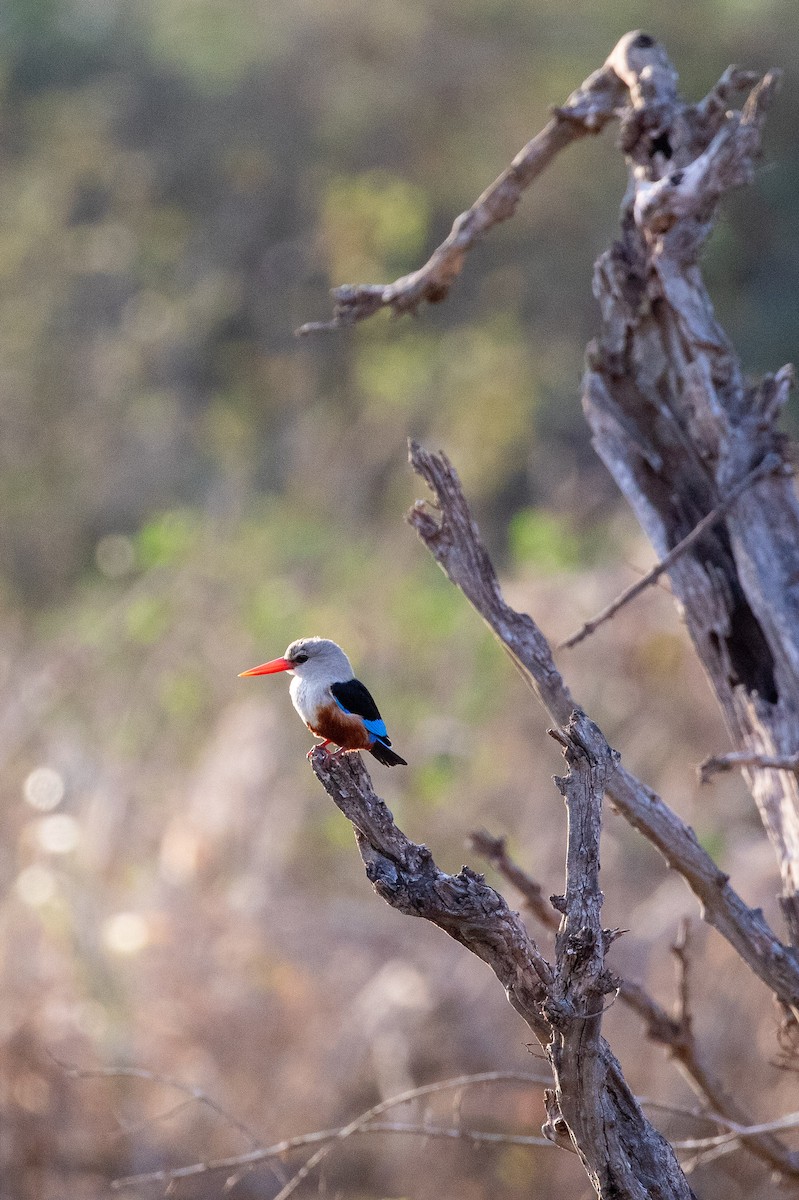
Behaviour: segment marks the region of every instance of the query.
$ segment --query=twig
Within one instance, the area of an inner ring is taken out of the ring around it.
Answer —
[[[677,935],[672,946],[672,952],[678,964],[677,999],[675,1015],[674,1019],[680,1031],[681,1039],[693,1043],[693,1020],[690,999],[691,937],[690,919],[683,917],[680,922]]]
[[[274,1200],[286,1200],[331,1151],[333,1145],[366,1128],[373,1118],[402,1102],[395,1097],[380,1103],[338,1131],[334,1140],[320,1147],[292,1177],[276,1196]],[[441,1090],[434,1085],[431,1085],[430,1091]],[[413,1089],[417,1095],[422,1094],[422,1089]],[[413,1092],[405,1094],[406,1098],[412,1098]]]
[[[735,486],[726,497],[698,522],[694,528],[654,567],[645,575],[627,588],[593,618],[588,621],[578,630],[559,645],[558,649],[567,649],[576,646],[616,614],[619,610],[653,584],[688,550],[696,544],[706,532],[714,526],[749,488],[767,476],[778,471],[791,473],[791,469],[775,454],[770,454],[762,463]]]
[[[547,1139],[524,1135],[506,1135],[486,1133],[481,1131],[460,1130],[424,1125],[407,1125],[389,1122],[374,1122],[347,1131],[347,1126],[301,1134],[247,1154],[197,1162],[180,1167],[170,1168],[123,1177],[112,1181],[111,1187],[118,1190],[128,1187],[154,1183],[171,1183],[198,1175],[243,1168],[250,1169],[273,1158],[280,1157],[293,1150],[322,1144],[326,1152],[331,1148],[330,1144],[347,1137],[372,1133],[404,1133],[435,1137],[462,1137],[467,1141],[522,1145],[549,1145]]]
[[[115,1114],[120,1136],[128,1138],[154,1125],[166,1122],[188,1109],[196,1100],[192,1097],[187,1097],[164,1110],[140,1120],[128,1122],[122,1118],[118,1111]],[[257,1139],[252,1138],[253,1144],[258,1144]]]
[[[196,1175],[254,1165],[285,1154],[292,1149],[337,1141],[356,1133],[369,1132],[376,1128],[371,1123],[373,1118],[392,1108],[411,1102],[421,1097],[453,1089],[459,1089],[485,1083],[506,1082],[543,1085],[550,1082],[550,1078],[522,1072],[494,1071],[459,1076],[410,1089],[367,1110],[347,1126],[330,1130],[316,1131],[285,1139],[268,1147],[261,1147],[244,1154],[124,1177],[113,1181],[111,1186],[116,1189],[148,1183],[165,1183]],[[300,1181],[292,1179],[288,1182],[296,1187]]]
[[[551,1147],[549,1140],[541,1136],[518,1134],[506,1134],[493,1131],[482,1131],[459,1127],[446,1127],[431,1125],[424,1123],[411,1124],[388,1122],[375,1122],[356,1131],[360,1133],[397,1133],[425,1137],[468,1141],[477,1144],[522,1146],[527,1147]],[[333,1136],[338,1136],[338,1131],[334,1131]]]
[[[704,784],[708,783],[714,774],[730,771],[739,767],[753,767],[758,769],[786,771],[799,774],[799,753],[787,755],[771,755],[745,751],[738,751],[710,757],[703,761],[699,767],[700,782]]]
[[[182,1167],[130,1176],[113,1181],[112,1187],[116,1189],[152,1183],[171,1183],[181,1179],[212,1172],[256,1165],[270,1157],[279,1157],[294,1149],[337,1140],[342,1132],[341,1127],[299,1135],[258,1151],[258,1158],[253,1154],[195,1163]],[[430,1125],[374,1121],[357,1129],[352,1136],[379,1133],[397,1134],[443,1139],[462,1140],[477,1145],[488,1145],[548,1148],[556,1144],[549,1138],[536,1136]],[[675,1149],[696,1150],[709,1149],[727,1143],[739,1143],[746,1138],[799,1126],[799,1113],[792,1113],[772,1121],[745,1127],[732,1127],[724,1134],[701,1138],[674,1140]],[[730,1124],[717,1114],[697,1113],[687,1109],[639,1098],[641,1105],[659,1109],[674,1115],[723,1124]]]
[[[524,191],[548,166],[558,153],[580,138],[599,133],[616,114],[625,94],[625,88],[611,67],[607,65],[594,73],[570,96],[562,107],[554,109],[552,119],[516,156],[510,165],[453,224],[450,234],[421,268],[387,285],[344,285],[334,289],[334,315],[331,321],[306,323],[296,331],[299,336],[351,326],[383,308],[390,308],[394,316],[415,312],[423,302],[434,304],[443,301],[463,268],[468,252],[489,229],[512,216]]]
[[[224,1108],[201,1089],[177,1079],[144,1068],[133,1067],[83,1068],[69,1065],[53,1059],[69,1078],[76,1079],[123,1078],[136,1078],[177,1090],[189,1098],[188,1102],[196,1102],[204,1105],[245,1136],[252,1146],[260,1145],[260,1139],[254,1131]],[[168,1113],[151,1119],[158,1120],[175,1113],[176,1109],[171,1109]]]
[[[542,632],[529,615],[515,611],[504,600],[495,571],[471,515],[456,472],[444,453],[434,454],[411,441],[409,458],[415,471],[425,480],[434,494],[434,508],[419,500],[407,518],[451,582],[458,587],[499,639],[522,676],[541,701],[552,720],[562,725],[577,705],[554,662],[551,647]],[[683,878],[701,903],[704,919],[716,929],[785,1005],[791,1008],[799,1004],[799,960],[792,948],[780,942],[760,911],[749,907],[730,885],[729,880],[697,841],[695,833],[648,787],[619,765],[607,783],[608,797],[629,823],[646,837]]]
[[[755,1135],[776,1132],[787,1129],[799,1127],[799,1112],[794,1112],[767,1122],[745,1126],[733,1126],[725,1133],[704,1138],[679,1140],[673,1143],[676,1148],[696,1150],[718,1146],[751,1138]]]
[[[506,850],[506,839],[502,837],[495,837],[485,830],[472,831],[467,840],[467,846],[486,860],[509,882],[523,895],[525,905],[545,927],[551,931],[556,932],[560,924],[560,917],[544,894],[542,887],[511,859]]]
[[[703,1060],[694,1036],[690,998],[691,932],[690,922],[685,917],[681,922],[672,949],[678,965],[677,997],[674,1016],[670,1017],[639,985],[621,981],[620,998],[645,1020],[649,1037],[666,1047],[688,1081],[712,1113],[711,1119],[742,1135],[746,1149],[784,1176],[795,1178],[799,1175],[799,1155],[773,1136],[770,1128],[761,1128],[751,1121],[740,1106],[736,1097],[729,1093]],[[684,1146],[682,1142],[674,1142],[675,1148]]]

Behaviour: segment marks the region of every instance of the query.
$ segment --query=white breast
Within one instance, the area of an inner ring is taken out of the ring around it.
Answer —
[[[305,723],[312,723],[317,712],[322,706],[330,703],[332,698],[329,683],[314,679],[301,678],[295,675],[290,684],[290,695],[295,708]]]

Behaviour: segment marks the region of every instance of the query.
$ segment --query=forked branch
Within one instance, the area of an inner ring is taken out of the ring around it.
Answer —
[[[625,88],[611,67],[606,65],[593,74],[570,96],[562,107],[554,109],[551,120],[516,156],[510,165],[481,195],[470,208],[457,217],[448,236],[422,267],[390,284],[343,285],[334,289],[334,315],[332,321],[304,324],[296,333],[301,336],[316,332],[325,332],[356,324],[386,307],[396,316],[415,312],[422,303],[434,304],[443,301],[463,268],[469,250],[493,226],[512,217],[523,193],[561,151],[573,142],[587,135],[599,133],[613,117],[624,96]]]
[[[561,105],[553,107],[550,122],[523,147],[504,171],[453,224],[450,234],[421,267],[389,284],[344,284],[333,289],[334,315],[330,321],[305,323],[296,332],[300,336],[352,326],[385,308],[395,316],[416,312],[422,304],[442,303],[462,271],[469,251],[492,227],[512,217],[524,192],[563,150],[577,140],[600,133],[610,121],[622,117],[624,146],[639,140],[640,127],[655,139],[658,133],[645,121],[630,121],[630,98],[642,108],[650,102],[654,79],[661,89],[672,87],[677,80],[664,49],[651,36],[638,30],[623,35],[602,67],[590,75]],[[704,131],[708,141],[723,125],[726,106],[733,95],[753,87],[760,77],[755,73],[730,66],[705,99],[692,109],[696,126]],[[641,89],[641,74],[649,79],[649,92]]]
[[[473,520],[456,471],[444,454],[431,454],[416,443],[410,443],[410,462],[433,491],[433,505],[419,500],[407,517],[448,578],[459,588],[495,634],[554,722],[564,724],[577,705],[557,668],[547,639],[529,615],[515,611],[504,601],[496,573]],[[729,880],[700,845],[693,831],[649,788],[618,764],[608,780],[607,794],[620,813],[653,844],[684,879],[701,904],[704,919],[714,926],[787,1008],[799,1005],[799,962],[793,949],[781,943],[764,919],[762,911],[748,907],[731,886]]]
[[[729,1091],[711,1068],[695,1038],[687,1012],[687,970],[680,969],[680,1002],[674,1015],[670,1015],[644,987],[630,979],[618,978],[618,999],[643,1022],[647,1038],[662,1046],[684,1075],[700,1099],[704,1110],[729,1129],[751,1129],[754,1123],[735,1094]],[[484,830],[470,835],[469,845],[484,858],[523,895],[526,907],[549,931],[558,927],[558,921],[553,907],[544,901],[544,890],[507,852],[504,838],[493,837]],[[744,1143],[747,1149],[782,1176],[799,1178],[799,1153],[788,1148],[771,1129],[748,1132]],[[681,969],[687,959],[685,934],[680,936],[675,951],[679,948]]]
[[[367,875],[380,896],[399,911],[431,921],[488,964],[503,985],[509,1000],[550,1056],[554,1079],[544,1133],[560,1145],[567,1140],[580,1156],[599,1196],[611,1200],[689,1200],[692,1194],[668,1142],[650,1124],[627,1085],[619,1064],[600,1031],[604,996],[616,989],[616,980],[604,965],[605,949],[612,937],[601,927],[601,893],[598,886],[601,803],[606,779],[614,768],[615,756],[596,727],[581,713],[574,713],[566,730],[557,732],[569,768],[568,775],[557,783],[566,801],[569,823],[565,894],[559,903],[564,917],[557,937],[555,964],[546,961],[518,916],[482,877],[465,866],[457,875],[447,875],[437,867],[429,850],[410,841],[397,827],[384,803],[376,796],[360,757],[332,757],[317,749],[311,758],[314,771],[332,799],[353,825]]]

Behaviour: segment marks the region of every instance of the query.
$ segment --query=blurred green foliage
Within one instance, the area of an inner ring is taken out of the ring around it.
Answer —
[[[417,323],[377,321],[350,336],[297,344],[292,328],[328,311],[327,286],[345,282],[388,280],[418,264],[467,205],[543,122],[548,104],[559,101],[599,62],[626,24],[647,24],[667,42],[691,94],[706,89],[729,60],[783,66],[788,77],[769,128],[768,159],[753,191],[729,205],[706,259],[719,310],[752,370],[775,367],[790,357],[796,333],[796,159],[791,136],[798,107],[795,39],[783,36],[792,15],[788,2],[695,5],[690,13],[653,6],[469,3],[339,4],[198,0],[132,4],[11,0],[5,9],[0,71],[3,89],[0,257],[4,418],[0,480],[0,567],[6,584],[37,606],[61,599],[82,574],[103,534],[139,531],[143,547],[164,511],[244,515],[258,497],[308,494],[313,510],[339,511],[381,533],[396,521],[407,432],[445,443],[467,480],[494,548],[503,552],[508,522],[519,511],[511,554],[534,554],[529,511],[571,509],[577,471],[585,501],[575,527],[612,503],[613,491],[592,459],[576,402],[582,348],[596,323],[588,286],[593,256],[612,233],[621,182],[618,159],[600,147],[583,146],[556,164],[509,223],[473,255],[449,302]],[[699,34],[712,26],[712,46]]]
[[[530,507],[521,510],[514,514],[509,525],[509,537],[514,560],[520,563],[529,563],[544,571],[555,571],[561,569],[573,569],[584,561],[580,541],[568,527],[567,523],[548,511]]]
[[[359,280],[386,279],[409,270],[423,250],[428,226],[427,204],[424,192],[401,178],[379,169],[353,177],[337,176],[330,181],[322,208],[322,225],[330,257],[331,272],[338,278]]]

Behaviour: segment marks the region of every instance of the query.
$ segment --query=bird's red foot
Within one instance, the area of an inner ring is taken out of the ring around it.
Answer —
[[[328,757],[334,757],[327,748],[331,743],[329,739],[328,739],[312,747],[308,752],[306,756],[307,760],[311,760],[315,751],[318,749],[324,750]]]

